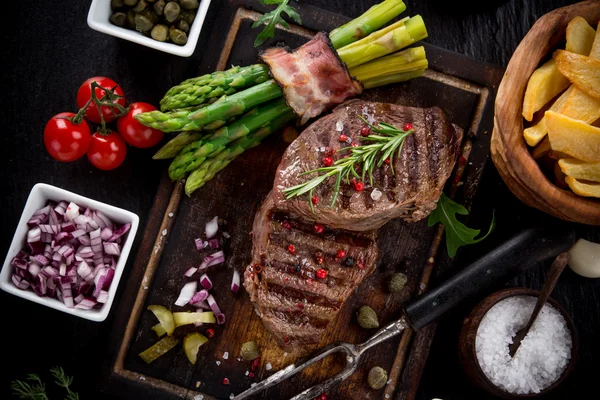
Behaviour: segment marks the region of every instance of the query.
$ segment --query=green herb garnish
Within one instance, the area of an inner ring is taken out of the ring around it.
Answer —
[[[14,395],[22,399],[37,400],[49,400],[44,384],[38,375],[34,374],[28,374],[26,381],[15,380],[11,382],[11,388]],[[73,377],[67,376],[61,367],[55,367],[49,370],[56,380],[55,384],[63,388],[67,391],[66,400],[79,400],[78,394],[69,389],[73,382]],[[32,383],[26,382],[31,381]]]
[[[283,192],[288,199],[308,193],[311,197],[314,189],[330,177],[336,176],[336,183],[334,189],[334,194],[330,206],[333,207],[338,196],[341,183],[345,179],[349,185],[351,177],[364,181],[368,173],[369,181],[373,185],[372,171],[376,167],[380,168],[388,158],[391,166],[395,154],[400,155],[404,141],[415,130],[404,131],[386,123],[380,123],[376,126],[372,125],[363,118],[359,116],[377,135],[372,134],[361,138],[362,141],[371,142],[371,144],[342,148],[337,152],[348,151],[352,152],[349,156],[339,159],[329,167],[322,167],[302,173],[299,176],[317,173],[321,174],[304,183],[284,189]],[[361,174],[357,173],[357,169],[361,170]],[[312,201],[309,202],[312,210]]]
[[[262,4],[267,5],[276,4],[278,5],[276,9],[261,16],[252,26],[253,29],[264,24],[266,25],[262,32],[257,37],[254,43],[254,47],[257,47],[261,45],[269,38],[274,37],[275,28],[277,24],[281,24],[284,28],[289,29],[289,25],[282,17],[282,13],[287,14],[289,18],[293,19],[297,24],[302,24],[300,16],[292,6],[288,5],[289,0],[260,0]]]
[[[442,193],[438,201],[436,209],[429,215],[428,222],[428,226],[432,226],[439,222],[443,224],[445,228],[445,236],[448,255],[452,258],[456,255],[457,251],[461,246],[478,243],[488,237],[495,227],[495,214],[492,215],[492,220],[488,232],[482,237],[475,239],[480,232],[480,230],[470,228],[466,226],[457,219],[456,214],[464,215],[468,215],[468,210],[463,206],[457,203]]]

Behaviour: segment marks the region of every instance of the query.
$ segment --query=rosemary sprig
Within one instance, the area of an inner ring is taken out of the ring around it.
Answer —
[[[67,391],[67,395],[66,400],[79,400],[78,393],[71,391],[70,387],[73,382],[73,377],[67,376],[62,367],[55,367],[50,370],[51,374],[57,379],[55,382],[56,385],[63,388]]]
[[[333,207],[338,196],[341,184],[344,180],[350,185],[350,178],[365,180],[368,173],[369,183],[373,186],[373,171],[375,167],[381,167],[388,158],[394,174],[393,161],[395,154],[400,155],[406,137],[414,132],[414,128],[408,131],[401,130],[389,124],[381,122],[376,127],[360,116],[358,117],[371,128],[371,132],[376,132],[360,139],[369,143],[354,147],[348,147],[342,148],[337,152],[348,151],[352,152],[346,157],[339,159],[329,167],[323,167],[304,172],[298,176],[302,176],[316,173],[321,174],[303,183],[284,189],[283,192],[288,199],[308,193],[311,197],[314,189],[331,177],[336,177],[336,182],[334,188],[334,192],[330,206]],[[311,205],[312,210],[312,201],[309,201]]]

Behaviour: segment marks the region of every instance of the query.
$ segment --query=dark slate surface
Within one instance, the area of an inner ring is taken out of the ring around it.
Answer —
[[[0,51],[3,64],[1,105],[3,125],[1,139],[0,176],[4,187],[0,202],[2,216],[0,254],[6,254],[16,225],[31,187],[38,182],[50,183],[138,213],[142,232],[165,164],[150,161],[151,150],[130,149],[126,162],[117,170],[110,172],[97,171],[84,159],[71,164],[60,164],[47,156],[42,143],[42,131],[47,119],[60,111],[75,111],[75,95],[80,84],[89,77],[99,75],[109,76],[121,84],[129,100],[157,103],[167,88],[196,73],[201,57],[216,57],[202,52],[203,34],[195,54],[188,59],[165,54],[93,31],[85,24],[90,1],[49,0],[32,2],[9,2],[3,6],[4,15],[10,15],[16,26],[2,31],[3,45]],[[112,315],[103,323],[89,322],[25,301],[2,292],[4,364],[0,398],[10,397],[9,382],[33,372],[40,374],[52,385],[47,369],[58,364],[75,376],[75,388],[83,399],[98,398],[103,382],[98,376],[110,338]],[[444,0],[407,1],[407,14],[422,14],[430,34],[429,43],[492,63],[505,66],[518,43],[537,18],[554,8],[574,2],[565,0],[523,1],[480,1],[478,7]],[[593,393],[600,357],[600,345],[597,340],[600,324],[600,280],[587,280],[567,271],[558,284],[554,297],[567,307],[575,319],[582,345],[578,367],[572,378],[553,398],[583,398],[584,394]],[[419,400],[437,397],[445,399],[487,398],[466,380],[456,357],[458,329],[462,319],[470,310],[473,301],[447,316],[439,325],[418,395]],[[521,205],[506,188],[491,167],[485,173],[485,183],[474,210],[474,221],[480,215],[483,222],[494,208],[499,222],[498,229],[487,241],[460,254],[460,262],[466,262],[513,234],[521,227],[533,224],[556,224],[551,218]],[[353,18],[377,1],[371,0],[311,0],[302,2]],[[541,266],[507,284],[540,288],[545,269]],[[214,0],[209,13],[207,28],[218,12],[220,1]],[[579,232],[590,238],[599,239],[599,230],[580,228]],[[118,297],[127,283],[126,271],[118,291]],[[131,253],[139,246],[140,234]]]

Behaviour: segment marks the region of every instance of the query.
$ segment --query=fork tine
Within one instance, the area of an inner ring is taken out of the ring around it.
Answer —
[[[291,377],[309,366],[330,355],[342,351],[349,354],[348,348],[349,344],[340,342],[336,342],[326,346],[311,355],[297,366],[296,363],[290,365],[274,374],[252,387],[234,397],[234,400],[242,400],[250,397]]]

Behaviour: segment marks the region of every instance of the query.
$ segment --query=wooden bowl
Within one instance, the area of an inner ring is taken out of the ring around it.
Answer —
[[[600,200],[578,196],[572,192],[555,186],[544,174],[540,167],[531,155],[523,136],[524,124],[522,114],[522,106],[524,95],[529,78],[533,72],[565,38],[565,31],[568,23],[574,16],[582,16],[595,28],[600,18],[600,0],[589,0],[554,10],[539,18],[521,42],[511,58],[498,90],[495,105],[494,127],[491,140],[491,154],[493,162],[507,186],[522,202],[561,219],[591,225],[600,225]]]
[[[571,358],[567,367],[559,379],[550,386],[536,394],[511,394],[499,388],[490,381],[481,368],[477,359],[475,343],[478,328],[481,321],[490,308],[500,301],[509,297],[516,296],[526,295],[538,297],[540,292],[525,288],[507,288],[491,294],[475,307],[467,318],[464,319],[459,338],[459,353],[460,359],[466,374],[473,383],[490,394],[496,397],[506,399],[525,399],[536,398],[540,396],[545,395],[553,391],[564,382],[574,369],[576,364],[579,346],[579,341],[576,329],[571,318],[565,309],[557,302],[553,299],[549,297],[548,302],[561,313],[564,318],[571,333],[572,343]]]

